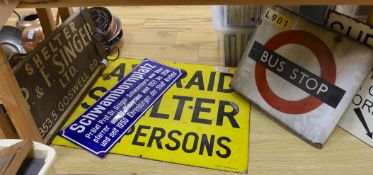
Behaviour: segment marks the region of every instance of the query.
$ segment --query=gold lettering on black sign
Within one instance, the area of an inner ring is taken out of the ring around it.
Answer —
[[[33,51],[25,58],[25,60],[15,67],[15,73],[25,99],[27,100],[40,132],[43,138],[47,137],[47,143],[53,134],[48,133],[52,130],[55,132],[58,127],[53,126],[57,123],[59,126],[66,117],[72,111],[72,106],[76,106],[83,95],[82,91],[86,91],[93,80],[98,77],[99,63],[103,55],[102,47],[99,45],[95,45],[92,32],[94,24],[86,10],[81,10],[80,12],[73,15],[60,26]]]

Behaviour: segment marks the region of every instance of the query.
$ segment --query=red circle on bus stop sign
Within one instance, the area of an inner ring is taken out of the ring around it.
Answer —
[[[314,35],[308,32],[299,30],[288,30],[280,33],[272,37],[265,45],[265,47],[273,51],[273,52],[280,47],[287,44],[299,44],[311,50],[316,57],[320,66],[321,76],[322,79],[334,84],[336,79],[336,67],[333,55],[329,49],[323,41]],[[256,84],[259,92],[265,101],[271,106],[279,111],[290,114],[300,114],[309,112],[320,106],[323,102],[311,95],[307,97],[300,100],[293,101],[284,99],[276,95],[269,86],[266,77],[266,68],[262,65],[256,62],[255,70],[255,74]]]

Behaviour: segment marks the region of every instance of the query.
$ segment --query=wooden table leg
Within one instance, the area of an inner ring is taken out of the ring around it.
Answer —
[[[4,24],[5,24],[12,12],[17,6],[19,4],[19,0],[16,0],[8,1],[8,3],[7,3],[2,0],[1,2],[0,0],[0,13],[1,11],[0,20],[0,30]]]
[[[6,128],[10,127],[8,126],[10,125],[6,122],[4,112],[3,114],[0,108],[0,139],[5,139],[9,137],[7,134],[7,132]]]
[[[40,23],[43,29],[43,31],[45,38],[49,36],[48,35],[52,33],[52,32],[56,27],[55,22],[53,17],[52,12],[50,8],[36,8],[36,9]]]
[[[43,143],[43,140],[39,132],[31,113],[25,100],[21,92],[21,90],[16,79],[14,75],[7,59],[2,49],[0,47],[0,101],[2,101],[5,108],[20,138],[25,139],[30,139],[39,142]]]
[[[17,135],[13,129],[10,122],[4,112],[1,106],[0,107],[0,139],[11,138],[17,138]]]
[[[369,12],[368,17],[366,22],[370,25],[373,25],[373,6],[370,6],[369,8]]]
[[[58,8],[59,13],[62,21],[63,22],[69,17],[73,14],[73,9],[70,7],[66,8]]]

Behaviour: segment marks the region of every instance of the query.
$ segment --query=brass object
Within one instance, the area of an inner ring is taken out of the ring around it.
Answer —
[[[22,30],[26,28],[26,27],[30,27],[33,24],[40,24],[40,22],[38,16],[36,12],[31,12],[31,13],[24,15],[19,19],[16,22],[16,26]]]
[[[28,52],[32,51],[44,38],[44,36],[38,15],[36,12],[32,12],[22,16],[21,18],[16,21],[16,26],[21,29],[23,30],[22,35],[22,42],[25,49]]]
[[[114,20],[113,20],[115,24],[115,31],[113,35],[110,35],[108,42],[108,45],[114,46],[115,45],[120,41],[123,36],[122,25],[122,24],[119,18],[118,18],[114,16]]]
[[[44,36],[41,25],[39,24],[33,24],[30,26],[25,28],[22,33],[22,38],[23,46],[27,52],[29,52],[33,50],[40,42],[44,40]]]

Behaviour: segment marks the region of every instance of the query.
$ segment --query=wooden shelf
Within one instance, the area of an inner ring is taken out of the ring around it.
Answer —
[[[256,0],[57,0],[52,2],[42,3],[27,3],[21,2],[18,7],[21,8],[35,8],[58,7],[63,7],[86,6],[111,6],[146,5],[207,5],[230,4],[234,5],[237,4],[272,4],[295,5],[299,4],[306,5],[315,4],[319,5],[332,4],[348,4],[355,3],[353,4],[373,5],[373,0],[356,0],[352,2],[351,0],[264,0],[260,1]]]

